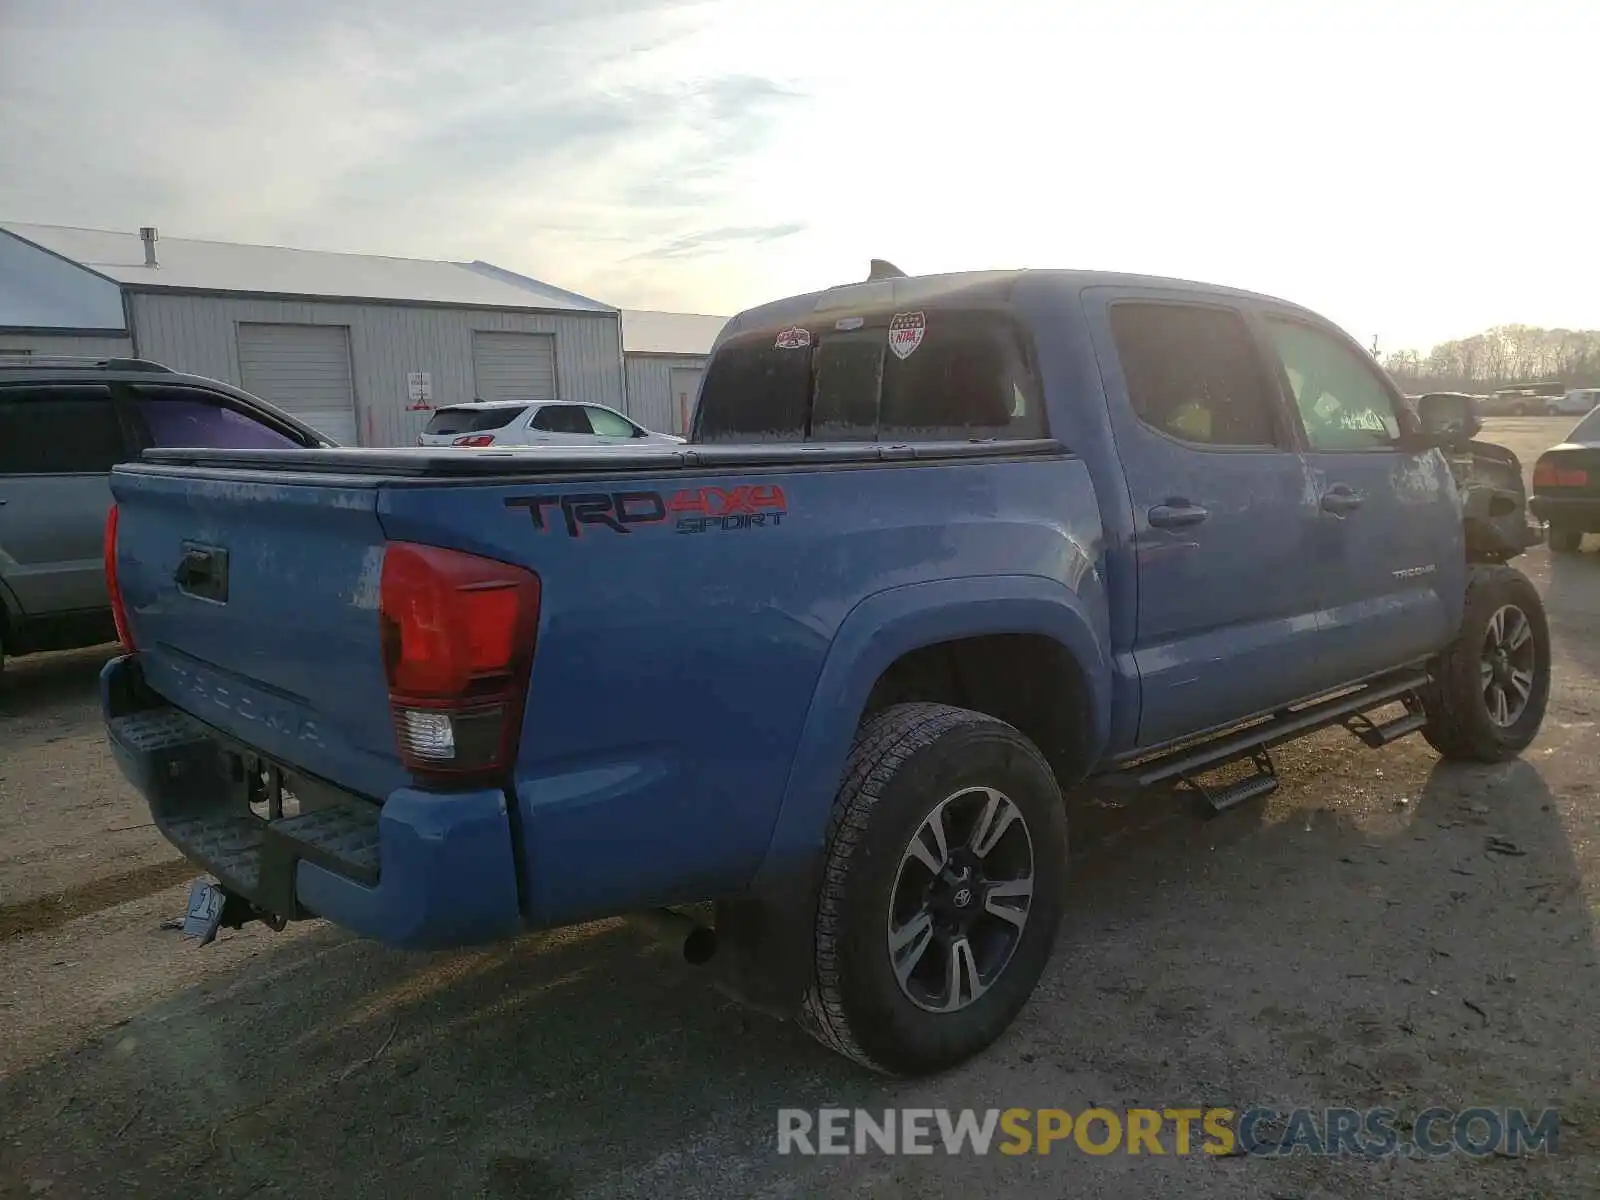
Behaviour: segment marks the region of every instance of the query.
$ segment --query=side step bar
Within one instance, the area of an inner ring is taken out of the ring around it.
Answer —
[[[1375,725],[1363,714],[1413,695],[1428,683],[1427,673],[1420,669],[1384,676],[1357,689],[1298,707],[1284,710],[1270,718],[1210,741],[1184,746],[1129,765],[1117,773],[1142,788],[1176,779],[1189,779],[1334,724],[1343,724],[1370,745],[1380,746],[1421,728],[1426,719],[1415,710],[1382,725]],[[1251,794],[1263,794],[1276,784],[1275,774],[1271,787],[1260,783],[1259,776],[1243,781],[1262,789]]]
[[[1253,771],[1234,782],[1218,786],[1205,784],[1199,776],[1187,774],[1182,777],[1182,784],[1202,798],[1214,813],[1220,813],[1245,802],[1272,793],[1279,785],[1279,779],[1268,749],[1258,748],[1248,755]]]
[[[1375,724],[1366,714],[1356,714],[1342,723],[1346,728],[1368,746],[1375,749],[1383,747],[1403,737],[1421,730],[1427,723],[1427,715],[1418,709],[1410,709],[1406,713],[1381,724]]]

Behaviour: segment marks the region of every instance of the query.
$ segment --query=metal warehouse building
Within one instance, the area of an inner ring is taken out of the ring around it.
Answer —
[[[622,311],[623,346],[626,370],[626,409],[629,415],[649,429],[682,435],[686,433],[705,366],[714,342],[729,318],[725,317],[633,310]]]
[[[463,263],[393,258],[158,237],[153,228],[128,233],[9,223],[0,225],[0,354],[129,355],[232,383],[295,413],[342,444],[410,445],[426,423],[430,408],[475,399],[577,400],[623,407],[624,385],[618,310],[484,262]]]

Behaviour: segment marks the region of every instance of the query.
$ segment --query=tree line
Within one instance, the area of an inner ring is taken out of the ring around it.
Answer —
[[[1600,386],[1600,330],[1547,329],[1522,325],[1499,326],[1467,338],[1440,343],[1425,353],[1414,350],[1398,350],[1383,357],[1383,364],[1405,392],[1456,391],[1485,394],[1504,387],[1543,382],[1560,382],[1569,388]]]

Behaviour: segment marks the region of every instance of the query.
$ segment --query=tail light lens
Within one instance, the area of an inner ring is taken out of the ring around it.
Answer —
[[[452,445],[456,446],[477,447],[486,447],[494,444],[495,439],[494,435],[486,434],[478,434],[459,437],[453,440]]]
[[[135,646],[129,630],[124,602],[119,584],[117,562],[119,515],[118,506],[113,502],[108,511],[105,525],[103,553],[108,595],[118,641],[126,650],[133,651]]]
[[[1563,468],[1555,461],[1541,461],[1536,464],[1533,479],[1534,487],[1588,487],[1589,477],[1587,470],[1582,468]]]
[[[469,779],[488,781],[505,774],[515,759],[540,610],[539,576],[519,567],[455,551],[406,543],[390,543],[386,550],[380,582],[380,626],[393,720],[401,759],[419,779],[459,784]]]

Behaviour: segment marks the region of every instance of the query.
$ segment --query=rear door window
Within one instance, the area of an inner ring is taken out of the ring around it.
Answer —
[[[505,428],[528,411],[528,406],[507,405],[481,409],[447,408],[438,410],[431,418],[424,432],[430,435],[445,435],[481,432]]]
[[[545,432],[568,434],[592,435],[594,431],[582,406],[573,404],[560,405],[547,405],[541,408],[531,422],[532,428]]]
[[[144,445],[156,447],[186,447],[260,449],[303,448],[306,442],[224,403],[218,398],[188,389],[162,389],[139,387],[132,389],[133,409],[142,428]]]
[[[0,475],[59,474],[104,474],[129,456],[129,444],[114,408],[109,389],[103,386],[67,386],[0,389]]]
[[[1009,315],[996,309],[922,308],[908,311],[847,316],[815,330],[796,326],[750,332],[725,341],[708,367],[700,395],[698,432],[701,441],[802,442],[1024,439],[1048,436],[1039,387],[1023,338]]]
[[[1192,304],[1132,301],[1113,304],[1109,315],[1131,408],[1143,424],[1172,438],[1197,445],[1235,448],[1272,447],[1287,444],[1275,395],[1242,315],[1229,309]]]

